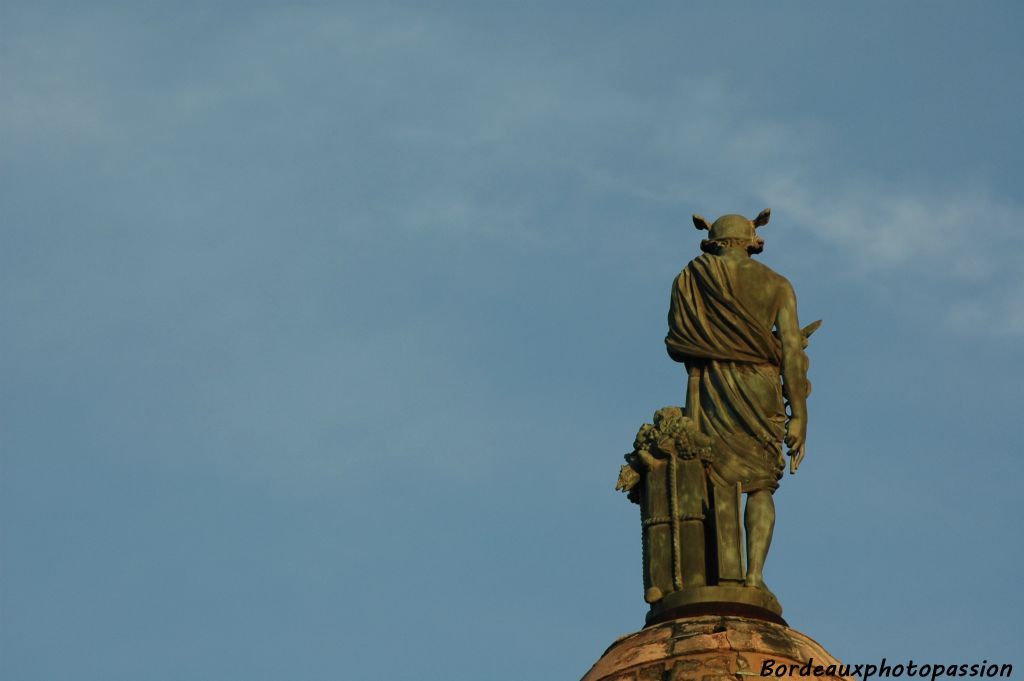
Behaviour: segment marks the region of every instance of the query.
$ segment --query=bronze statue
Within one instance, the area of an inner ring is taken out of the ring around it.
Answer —
[[[629,492],[631,500],[640,504],[644,533],[645,598],[651,605],[650,622],[686,613],[736,611],[781,620],[781,606],[764,584],[763,569],[775,522],[774,494],[785,467],[782,445],[787,444],[791,471],[795,473],[804,457],[807,426],[808,361],[803,349],[820,321],[800,330],[793,288],[785,278],[750,257],[765,247],[755,229],[768,223],[770,212],[767,208],[751,221],[740,215],[724,215],[711,224],[699,215],[692,216],[696,228],[710,231],[700,248],[704,253],[690,262],[677,277],[672,288],[666,344],[670,358],[685,365],[688,378],[685,410],[671,406],[656,412],[654,423],[643,425],[620,475],[618,488]]]

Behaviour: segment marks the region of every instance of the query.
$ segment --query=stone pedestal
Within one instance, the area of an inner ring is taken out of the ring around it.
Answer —
[[[839,675],[840,663],[811,638],[784,625],[752,618],[724,616],[701,616],[682,618],[654,625],[617,639],[584,677],[582,681],[756,681],[761,678],[767,681],[841,681],[853,681],[852,677]],[[760,676],[765,660],[772,660],[776,669],[780,665],[801,667],[810,662],[809,674],[801,676],[800,671],[784,676]],[[820,664],[823,668],[816,677],[813,668]],[[835,665],[834,670],[828,670],[829,665]]]

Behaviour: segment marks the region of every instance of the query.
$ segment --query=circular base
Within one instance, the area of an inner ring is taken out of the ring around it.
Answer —
[[[686,588],[669,594],[659,601],[651,605],[646,621],[646,627],[678,618],[709,615],[735,616],[752,618],[785,625],[785,621],[781,616],[782,608],[775,596],[766,589],[736,585],[718,585]]]
[[[811,665],[815,675],[814,681],[856,681],[850,676],[842,677],[840,672],[849,673],[849,667],[841,664],[817,643],[805,635],[788,627],[756,619],[725,616],[708,616],[679,619],[651,626],[620,638],[611,646],[584,677],[582,681],[637,681],[649,679],[680,681],[734,681],[741,679],[776,681],[760,675],[766,663],[775,668],[792,669],[791,665]]]

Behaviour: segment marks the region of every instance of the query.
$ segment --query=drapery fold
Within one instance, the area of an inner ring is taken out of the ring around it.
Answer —
[[[786,418],[779,370],[782,354],[781,343],[772,330],[751,314],[736,294],[729,270],[721,258],[705,253],[688,264],[674,282],[668,319],[669,331],[665,341],[669,355],[675,360],[699,369],[700,430],[712,438],[715,455],[710,474],[721,484],[741,483],[745,492],[776,488],[784,468],[782,449]]]

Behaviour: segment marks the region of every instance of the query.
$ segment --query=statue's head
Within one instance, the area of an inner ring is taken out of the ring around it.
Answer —
[[[770,209],[766,208],[758,214],[754,220],[750,220],[741,215],[729,214],[720,217],[711,224],[702,216],[694,214],[693,221],[696,228],[709,231],[709,238],[701,242],[701,250],[710,253],[717,253],[726,247],[745,247],[748,253],[753,254],[763,252],[764,242],[756,233],[756,228],[767,224],[770,218]]]

